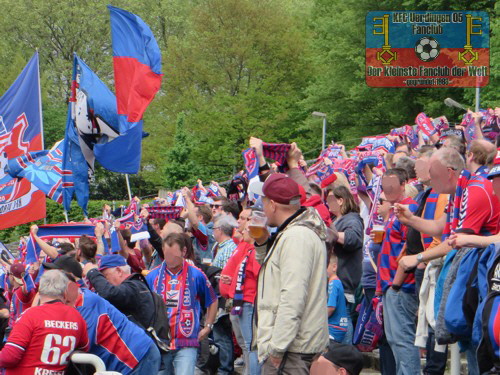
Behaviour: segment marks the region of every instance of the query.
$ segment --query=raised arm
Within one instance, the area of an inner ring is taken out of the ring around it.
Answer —
[[[56,259],[59,254],[56,248],[50,245],[37,236],[38,230],[38,226],[36,225],[32,225],[30,229],[30,231],[33,236],[33,237],[44,253],[52,259]]]

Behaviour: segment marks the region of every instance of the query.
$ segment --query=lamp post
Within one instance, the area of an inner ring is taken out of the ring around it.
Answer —
[[[321,112],[315,111],[311,114],[314,116],[318,117],[322,117],[323,119],[322,139],[322,150],[326,149],[325,148],[326,134],[326,114]]]

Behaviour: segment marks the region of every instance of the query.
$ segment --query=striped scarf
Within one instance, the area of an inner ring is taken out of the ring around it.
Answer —
[[[189,289],[188,279],[189,275],[189,265],[184,259],[181,273],[176,277],[169,272],[165,262],[162,263],[159,274],[153,283],[154,291],[163,297],[167,310],[167,314],[170,320],[170,326],[174,328],[171,331],[173,338],[180,347],[188,346],[193,339],[197,339],[198,331],[197,327],[192,327],[194,321],[186,321],[192,319],[192,305],[194,296],[191,296],[191,292]],[[189,299],[190,303],[185,303],[186,290],[189,295]],[[171,281],[176,280],[176,282]]]
[[[365,233],[369,235],[371,231],[374,224],[383,224],[383,219],[379,216],[378,211],[378,203],[380,196],[382,192],[382,184],[381,186],[382,176],[374,176],[371,182],[372,189],[367,190],[369,196],[372,202],[372,205],[370,211],[369,219]]]
[[[241,315],[244,301],[243,300],[244,295],[243,288],[245,278],[246,274],[246,268],[251,251],[254,249],[252,248],[248,250],[246,255],[239,267],[238,272],[235,292],[233,300],[233,307],[231,311],[231,315]]]
[[[466,211],[465,209],[467,205],[468,196],[466,188],[472,176],[470,172],[464,169],[462,171],[458,180],[454,198],[453,199],[453,213],[451,219],[451,230],[453,231],[461,227],[463,222]]]
[[[277,162],[282,168],[286,168],[287,153],[291,147],[291,144],[279,143],[267,143],[263,142],[263,153],[264,157],[271,159]],[[257,158],[256,151],[252,148],[248,148],[242,152],[243,157],[249,180],[258,175],[259,168]]]
[[[168,220],[176,219],[179,218],[181,213],[183,209],[183,207],[174,206],[170,206],[162,207],[155,206],[153,207],[148,207],[147,210],[149,214],[149,218],[155,219],[156,218],[162,218]]]
[[[440,195],[433,190],[431,190],[425,202],[425,205],[422,217],[427,220],[433,220],[435,219],[437,203],[439,196]],[[430,246],[434,239],[433,237],[424,233],[421,233],[422,236],[424,249],[426,249]]]

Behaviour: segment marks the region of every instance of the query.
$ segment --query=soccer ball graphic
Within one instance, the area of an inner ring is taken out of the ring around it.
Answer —
[[[434,60],[438,56],[440,52],[440,48],[439,44],[436,39],[427,36],[422,38],[416,43],[415,48],[415,53],[419,59],[425,62],[429,62]]]

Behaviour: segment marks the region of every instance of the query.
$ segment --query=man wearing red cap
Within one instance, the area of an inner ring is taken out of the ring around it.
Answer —
[[[257,346],[259,361],[264,362],[261,374],[308,374],[312,361],[328,347],[329,340],[327,320],[326,281],[326,225],[313,207],[300,207],[300,191],[297,183],[284,174],[277,173],[272,175],[263,183],[255,182],[248,187],[252,193],[262,196],[263,208],[267,218],[267,225],[279,228],[271,237],[267,235],[255,239],[256,258],[262,265],[258,280],[257,295],[255,305],[253,347]]]

